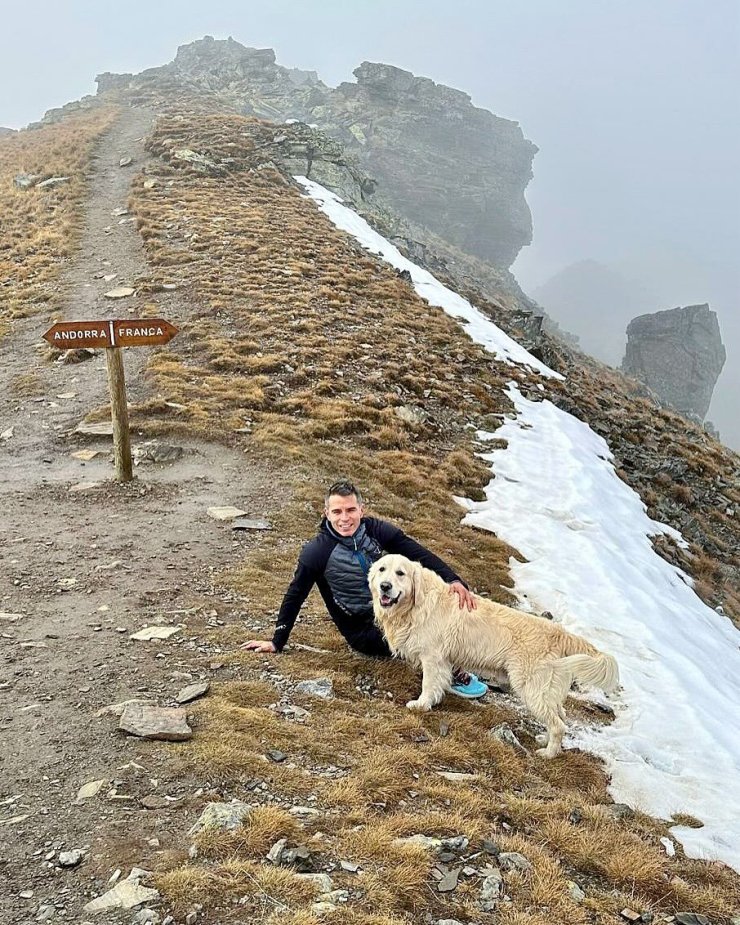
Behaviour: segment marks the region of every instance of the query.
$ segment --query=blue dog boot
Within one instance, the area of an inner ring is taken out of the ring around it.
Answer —
[[[478,699],[487,693],[488,689],[487,685],[479,680],[476,675],[460,672],[461,678],[459,675],[453,678],[453,683],[450,688],[450,692],[458,696],[468,699]]]

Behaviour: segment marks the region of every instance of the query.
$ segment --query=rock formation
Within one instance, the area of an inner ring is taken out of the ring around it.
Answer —
[[[627,329],[627,346],[622,368],[625,373],[639,379],[647,385],[665,402],[680,413],[703,420],[708,410],[715,385],[726,359],[726,352],[722,342],[717,316],[706,303],[641,315],[631,321]]]
[[[6,137],[17,133],[15,129],[0,126],[0,137]]]
[[[99,93],[152,88],[159,82],[176,83],[227,102],[239,112],[276,122],[298,120],[318,128],[343,145],[346,155],[377,183],[377,195],[409,221],[425,227],[461,251],[508,270],[521,248],[531,242],[531,217],[524,196],[537,146],[526,140],[519,125],[472,105],[469,95],[389,65],[365,62],[354,71],[358,83],[344,83],[334,90],[321,82],[315,72],[285,68],[276,63],[274,50],[248,48],[230,38],[222,41],[208,37],[180,47],[172,63],[134,75],[102,74],[97,79]]]

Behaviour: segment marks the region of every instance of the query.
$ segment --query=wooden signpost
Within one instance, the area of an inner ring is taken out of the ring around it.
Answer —
[[[123,359],[120,348],[125,347],[154,346],[167,344],[178,331],[169,321],[157,318],[147,319],[60,322],[54,325],[42,335],[52,346],[62,349],[85,347],[105,349],[111,405],[116,478],[121,481],[129,481],[133,478],[132,463]]]

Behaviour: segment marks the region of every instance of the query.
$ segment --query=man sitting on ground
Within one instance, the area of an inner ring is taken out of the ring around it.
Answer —
[[[317,535],[303,547],[294,576],[283,599],[272,641],[251,640],[242,646],[257,652],[280,652],[286,644],[300,610],[313,586],[317,585],[331,618],[352,649],[365,655],[384,658],[392,656],[388,644],[374,621],[372,601],[367,576],[371,564],[386,553],[400,553],[434,571],[449,584],[450,592],[458,596],[460,609],[475,610],[476,602],[466,585],[443,561],[391,523],[366,515],[361,493],[350,481],[340,481],[329,487],[325,500],[325,513]],[[460,696],[476,699],[486,693],[487,687],[474,676],[456,668],[450,690]]]

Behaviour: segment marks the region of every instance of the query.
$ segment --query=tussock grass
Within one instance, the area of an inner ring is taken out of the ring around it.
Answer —
[[[70,115],[60,122],[0,138],[0,337],[5,326],[14,319],[28,316],[44,308],[53,308],[55,304],[54,282],[58,279],[65,260],[73,254],[80,238],[82,223],[82,209],[90,160],[96,144],[114,120],[116,113],[112,108],[98,108],[82,114]],[[41,180],[56,176],[69,176],[69,182],[45,189],[18,189],[12,180],[21,173],[37,175]]]

